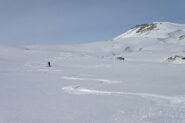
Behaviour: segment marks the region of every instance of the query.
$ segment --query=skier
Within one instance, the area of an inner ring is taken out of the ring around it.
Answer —
[[[51,64],[49,60],[48,63],[48,67],[51,67]]]

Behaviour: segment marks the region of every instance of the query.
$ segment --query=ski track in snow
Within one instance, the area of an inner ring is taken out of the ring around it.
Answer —
[[[68,87],[64,87],[63,86],[62,91],[72,94],[81,95],[85,94],[100,95],[124,95],[137,96],[147,98],[154,98],[159,99],[166,100],[173,104],[176,104],[181,103],[185,104],[185,96],[173,96],[175,97],[167,96],[160,95],[145,93],[140,93],[124,92],[117,92],[105,91],[95,90],[84,88],[79,87],[81,86],[77,86],[71,87],[73,86],[66,86]]]
[[[86,78],[78,77],[68,76],[64,76],[63,79],[68,80],[72,80],[85,81],[98,81],[103,83],[114,84],[112,83],[116,84],[114,83],[120,83],[120,81],[112,80],[105,79],[97,78],[98,79],[92,78]]]

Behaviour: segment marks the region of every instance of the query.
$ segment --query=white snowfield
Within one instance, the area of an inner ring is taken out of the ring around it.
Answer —
[[[156,22],[151,24],[139,25],[110,41],[74,45],[54,46],[24,46],[16,47],[0,46],[0,123],[185,123],[185,33],[185,25],[181,24],[176,24],[165,22]],[[51,67],[46,66],[49,60],[51,63]]]

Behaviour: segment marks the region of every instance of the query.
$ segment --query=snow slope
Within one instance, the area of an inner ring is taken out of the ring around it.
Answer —
[[[140,25],[117,37],[110,41],[74,45],[52,46],[24,46],[16,47],[0,46],[0,123],[185,123],[185,82],[184,80],[185,66],[183,57],[185,56],[185,39],[183,38],[185,25],[162,22],[154,22],[155,26],[146,25],[142,26]],[[47,67],[47,61],[51,61],[52,68]],[[124,56],[125,61],[116,58]]]

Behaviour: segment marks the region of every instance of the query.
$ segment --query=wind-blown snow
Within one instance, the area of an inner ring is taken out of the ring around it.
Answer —
[[[29,46],[15,47],[1,46],[0,51],[0,123],[185,123],[185,79],[184,75],[185,71],[185,39],[182,38],[185,30],[185,25],[165,22],[155,22],[156,26],[153,30],[145,30],[137,33],[140,27],[134,28],[110,41],[75,45],[53,46]],[[51,67],[46,66],[49,60],[51,63]]]

